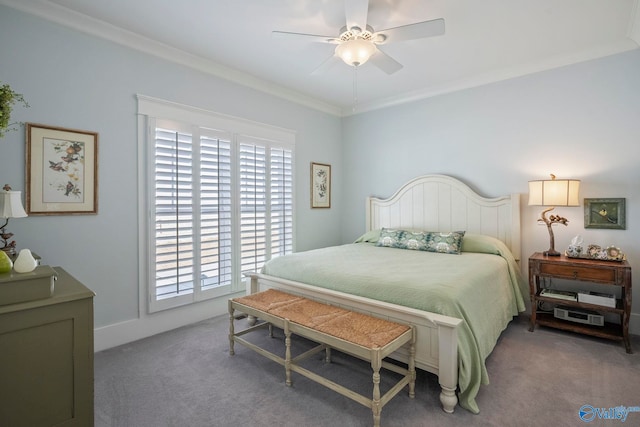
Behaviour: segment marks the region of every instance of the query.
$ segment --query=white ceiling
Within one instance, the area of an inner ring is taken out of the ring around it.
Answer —
[[[318,34],[337,37],[345,22],[344,0],[0,0],[2,4],[178,62],[337,115],[353,114],[354,108],[354,69],[340,62],[319,76],[310,73],[334,52],[334,45],[271,37],[272,30]],[[638,0],[370,0],[368,24],[378,30],[439,18],[445,18],[446,31],[443,36],[394,43],[383,46],[384,51],[405,67],[389,76],[369,63],[359,67],[357,74],[357,112],[435,95],[638,48],[640,37]]]

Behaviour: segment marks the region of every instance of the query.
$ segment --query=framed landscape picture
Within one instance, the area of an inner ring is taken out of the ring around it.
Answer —
[[[27,123],[26,128],[26,210],[29,215],[97,214],[97,197],[98,191],[97,170],[98,134],[94,132]]]
[[[311,208],[331,208],[331,165],[316,163],[311,163]]]
[[[584,198],[584,228],[615,229],[626,229],[626,216],[625,198]]]

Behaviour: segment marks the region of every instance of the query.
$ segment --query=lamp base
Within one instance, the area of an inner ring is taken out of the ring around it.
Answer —
[[[545,214],[555,208],[551,207],[546,209],[541,213],[541,218],[537,221],[543,221],[546,225],[548,230],[550,241],[550,245],[548,250],[542,253],[547,256],[559,256],[562,254],[555,250],[555,241],[552,226],[555,223],[560,223],[566,226],[568,221],[567,219],[559,216],[553,215],[548,219]]]

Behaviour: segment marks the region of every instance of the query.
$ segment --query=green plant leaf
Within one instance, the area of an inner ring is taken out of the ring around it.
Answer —
[[[26,108],[30,107],[24,98],[23,95],[12,90],[8,84],[2,84],[0,87],[0,139],[4,136],[7,131],[18,130],[17,123],[10,123],[10,118],[13,107],[17,102],[21,104]]]

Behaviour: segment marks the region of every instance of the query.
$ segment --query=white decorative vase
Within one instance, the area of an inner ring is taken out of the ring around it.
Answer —
[[[37,267],[37,262],[29,249],[21,249],[19,254],[13,265],[14,270],[18,273],[27,273],[32,271]]]

